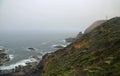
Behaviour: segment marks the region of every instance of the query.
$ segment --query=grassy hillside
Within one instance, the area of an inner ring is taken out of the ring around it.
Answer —
[[[50,54],[45,55],[42,61],[42,68],[39,64],[39,69],[41,69],[42,75],[43,76],[120,76],[120,17],[116,17],[116,18],[111,19],[102,24],[90,32],[84,35],[83,37],[79,39],[75,42],[66,47],[67,48],[62,49]]]

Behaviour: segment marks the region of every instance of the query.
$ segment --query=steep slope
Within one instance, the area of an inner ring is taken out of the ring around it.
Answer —
[[[43,76],[120,76],[120,17],[116,17],[116,18],[111,19],[102,24],[90,32],[84,35],[83,36],[81,39],[79,39],[75,42],[66,47],[67,48],[61,49],[55,52],[50,54],[46,54],[43,58],[39,65],[38,66],[38,70],[42,75]]]
[[[88,33],[94,29],[99,26],[107,20],[99,20],[97,21],[96,21],[86,29],[84,33],[86,33],[84,34]]]

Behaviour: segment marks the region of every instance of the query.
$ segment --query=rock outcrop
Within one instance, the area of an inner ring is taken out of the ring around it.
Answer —
[[[81,32],[79,32],[76,37],[73,38],[69,37],[71,38],[66,38],[65,41],[69,43],[71,43],[75,42],[75,41],[83,36],[83,33]]]
[[[1,65],[10,60],[9,56],[4,52],[8,49],[0,49],[0,65]]]

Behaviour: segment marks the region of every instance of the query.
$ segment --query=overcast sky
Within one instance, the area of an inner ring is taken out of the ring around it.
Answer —
[[[57,31],[62,31],[60,30],[69,31],[82,31],[86,28],[93,22],[97,20],[106,19],[106,17],[107,15],[109,19],[110,18],[117,16],[120,16],[120,0],[0,0],[0,29],[3,30],[3,29],[6,30],[43,30],[52,31],[50,30]]]

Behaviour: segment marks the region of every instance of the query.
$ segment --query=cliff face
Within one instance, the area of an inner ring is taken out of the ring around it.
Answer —
[[[46,54],[43,58],[38,67],[37,71],[41,73],[42,76],[120,76],[120,17],[116,17],[116,18],[111,19],[102,24],[89,32],[89,33],[83,35],[82,38],[79,39],[75,42],[71,44],[65,48],[59,50],[55,52],[50,54]]]
[[[84,33],[85,33],[85,34],[90,32],[97,27],[104,23],[106,20],[99,20],[95,22],[86,29]]]

